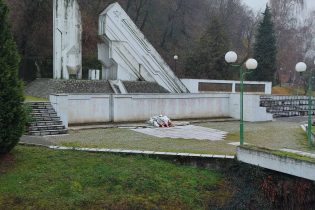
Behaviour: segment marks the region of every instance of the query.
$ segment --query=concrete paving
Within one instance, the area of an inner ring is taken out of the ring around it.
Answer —
[[[71,126],[70,125],[69,130],[77,131],[78,130],[84,130],[99,129],[118,128],[136,129],[137,128],[153,128],[153,126],[152,126],[147,123],[126,123],[122,124],[122,123],[117,124],[113,123],[108,123],[110,124],[91,125],[79,125]],[[174,126],[185,126],[190,124],[190,122],[184,121],[175,121],[173,122]]]
[[[25,135],[20,138],[20,143],[25,144],[35,145],[44,146],[49,146],[56,145],[56,144],[48,140],[43,136],[27,136]]]
[[[227,132],[214,129],[197,126],[192,125],[188,125],[186,126],[179,126],[167,128],[145,128],[131,129],[131,130],[145,134],[161,138],[171,138],[176,139],[174,138],[187,139],[207,140],[214,141],[219,141],[224,139],[227,134]]]

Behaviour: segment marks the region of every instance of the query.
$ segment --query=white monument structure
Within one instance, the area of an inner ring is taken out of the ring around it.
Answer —
[[[156,82],[161,86],[172,93],[187,93],[188,91],[184,84],[179,80],[167,64],[146,38],[123,9],[118,3],[114,3],[109,6],[100,14],[99,21],[99,35],[103,41],[98,46],[98,57],[102,64],[102,80],[123,80],[132,81],[143,80],[152,82]]]
[[[115,94],[107,92],[94,94],[85,92],[73,94],[62,93],[50,95],[50,101],[63,122],[66,126],[70,124],[143,121],[158,114],[163,114],[173,119],[209,118],[216,117],[232,117],[239,120],[240,105],[237,91],[238,81],[196,80],[179,80],[163,59],[145,37],[118,3],[113,3],[99,15],[99,34],[101,41],[98,45],[98,57],[102,65],[102,73],[98,70],[91,70],[89,75],[91,80],[96,80],[100,77],[104,80],[109,80],[110,85]],[[76,0],[54,0],[54,79],[69,79],[71,75],[77,74],[77,79],[81,79],[81,34],[82,30],[79,6]],[[272,114],[267,113],[265,107],[260,107],[260,95],[256,93],[245,93],[244,108],[244,121],[267,121],[272,120]],[[147,81],[157,83],[171,93],[164,94],[148,93],[129,93],[124,83],[126,81]],[[266,94],[271,93],[271,83],[244,83],[248,85],[258,85],[260,91]],[[223,86],[223,90],[217,88]]]
[[[69,79],[70,77],[74,77],[78,79],[82,79],[82,52],[81,39],[82,29],[81,18],[81,14],[77,0],[54,0],[53,3],[53,38],[54,42],[53,49],[54,53],[53,64],[54,67],[53,74],[54,79]]]

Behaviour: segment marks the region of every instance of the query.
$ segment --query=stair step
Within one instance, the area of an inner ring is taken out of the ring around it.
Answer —
[[[30,114],[34,117],[57,117],[57,114],[55,113],[32,113]]]
[[[45,126],[58,125],[62,125],[62,121],[36,121],[31,123],[30,122],[29,126]]]
[[[38,136],[55,135],[66,134],[68,131],[62,123],[62,122],[55,111],[50,102],[28,102],[30,103],[25,103],[32,108],[31,115],[34,121],[30,123],[29,124],[28,133],[29,135]]]
[[[37,131],[29,131],[29,135],[37,136],[41,136],[56,135],[67,134],[68,132],[68,130],[66,129],[62,129],[64,130],[53,130]]]
[[[48,101],[39,101],[37,102],[27,102],[27,104],[52,104]]]
[[[61,125],[50,125],[46,126],[33,126],[29,127],[29,131],[39,131],[54,130],[61,130],[65,129],[65,126]]]
[[[51,109],[54,108],[50,105],[28,105],[33,109]]]
[[[46,117],[36,116],[32,118],[36,121],[60,121],[60,117],[50,117],[52,116],[48,117]]]
[[[52,108],[50,109],[32,109],[32,113],[56,113],[54,109]]]

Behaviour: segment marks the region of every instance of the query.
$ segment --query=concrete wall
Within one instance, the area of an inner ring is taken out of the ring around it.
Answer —
[[[146,121],[152,116],[161,114],[166,115],[173,119],[205,118],[224,117],[231,117],[239,119],[239,94],[116,94],[110,95],[98,94],[90,95],[62,94],[50,95],[50,100],[58,115],[66,125],[71,124],[94,123],[119,122],[138,121]],[[267,121],[272,120],[272,116],[265,112],[265,108],[259,107],[259,95],[245,95],[244,111],[244,121]]]
[[[295,159],[287,157],[275,155],[270,153],[239,147],[237,149],[237,158],[239,161],[258,166],[272,170],[296,176],[315,181],[315,164],[310,162]]]
[[[260,95],[256,94],[244,94],[243,101],[243,111],[244,109],[243,116],[245,121],[253,122],[266,121],[272,121],[273,119],[273,115],[267,112],[265,107],[260,107]],[[230,94],[229,101],[229,109],[230,117],[237,119],[240,119],[240,94],[237,94],[233,93],[235,94]]]
[[[54,70],[53,75],[54,79],[69,79],[70,74],[75,75],[78,79],[82,78],[82,50],[81,37],[82,33],[81,14],[80,10],[79,5],[76,0],[68,1],[70,0],[54,0],[53,3],[53,64]]]
[[[113,118],[115,122],[128,121],[144,121],[155,115],[163,114],[168,116],[172,119],[204,118],[219,117],[229,117],[229,94],[172,94],[156,95],[152,94],[144,95],[127,95],[114,95],[113,97],[114,111]]]
[[[199,90],[199,83],[208,83],[217,84],[215,83],[224,84],[232,84],[232,93],[236,93],[236,84],[240,84],[240,81],[226,80],[209,80],[191,79],[180,79],[190,92],[191,93],[200,93]],[[272,83],[270,82],[262,82],[252,81],[254,82],[248,81],[244,81],[244,84],[259,85],[264,85],[265,87],[264,95],[265,94],[271,94],[272,92]]]
[[[110,110],[111,104],[111,95],[103,95],[99,94],[95,95],[73,95],[60,94],[56,95],[50,95],[50,101],[52,104],[58,115],[66,126],[69,124],[95,123],[111,122],[111,115]]]

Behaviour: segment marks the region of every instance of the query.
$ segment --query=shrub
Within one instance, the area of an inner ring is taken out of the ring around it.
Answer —
[[[6,154],[11,151],[18,142],[20,138],[24,131],[25,124],[26,118],[25,111],[23,105],[24,97],[23,99],[22,83],[18,77],[18,70],[19,66],[20,58],[17,51],[15,42],[14,42],[11,34],[10,27],[8,21],[8,8],[6,4],[1,0],[0,1],[0,155]]]

